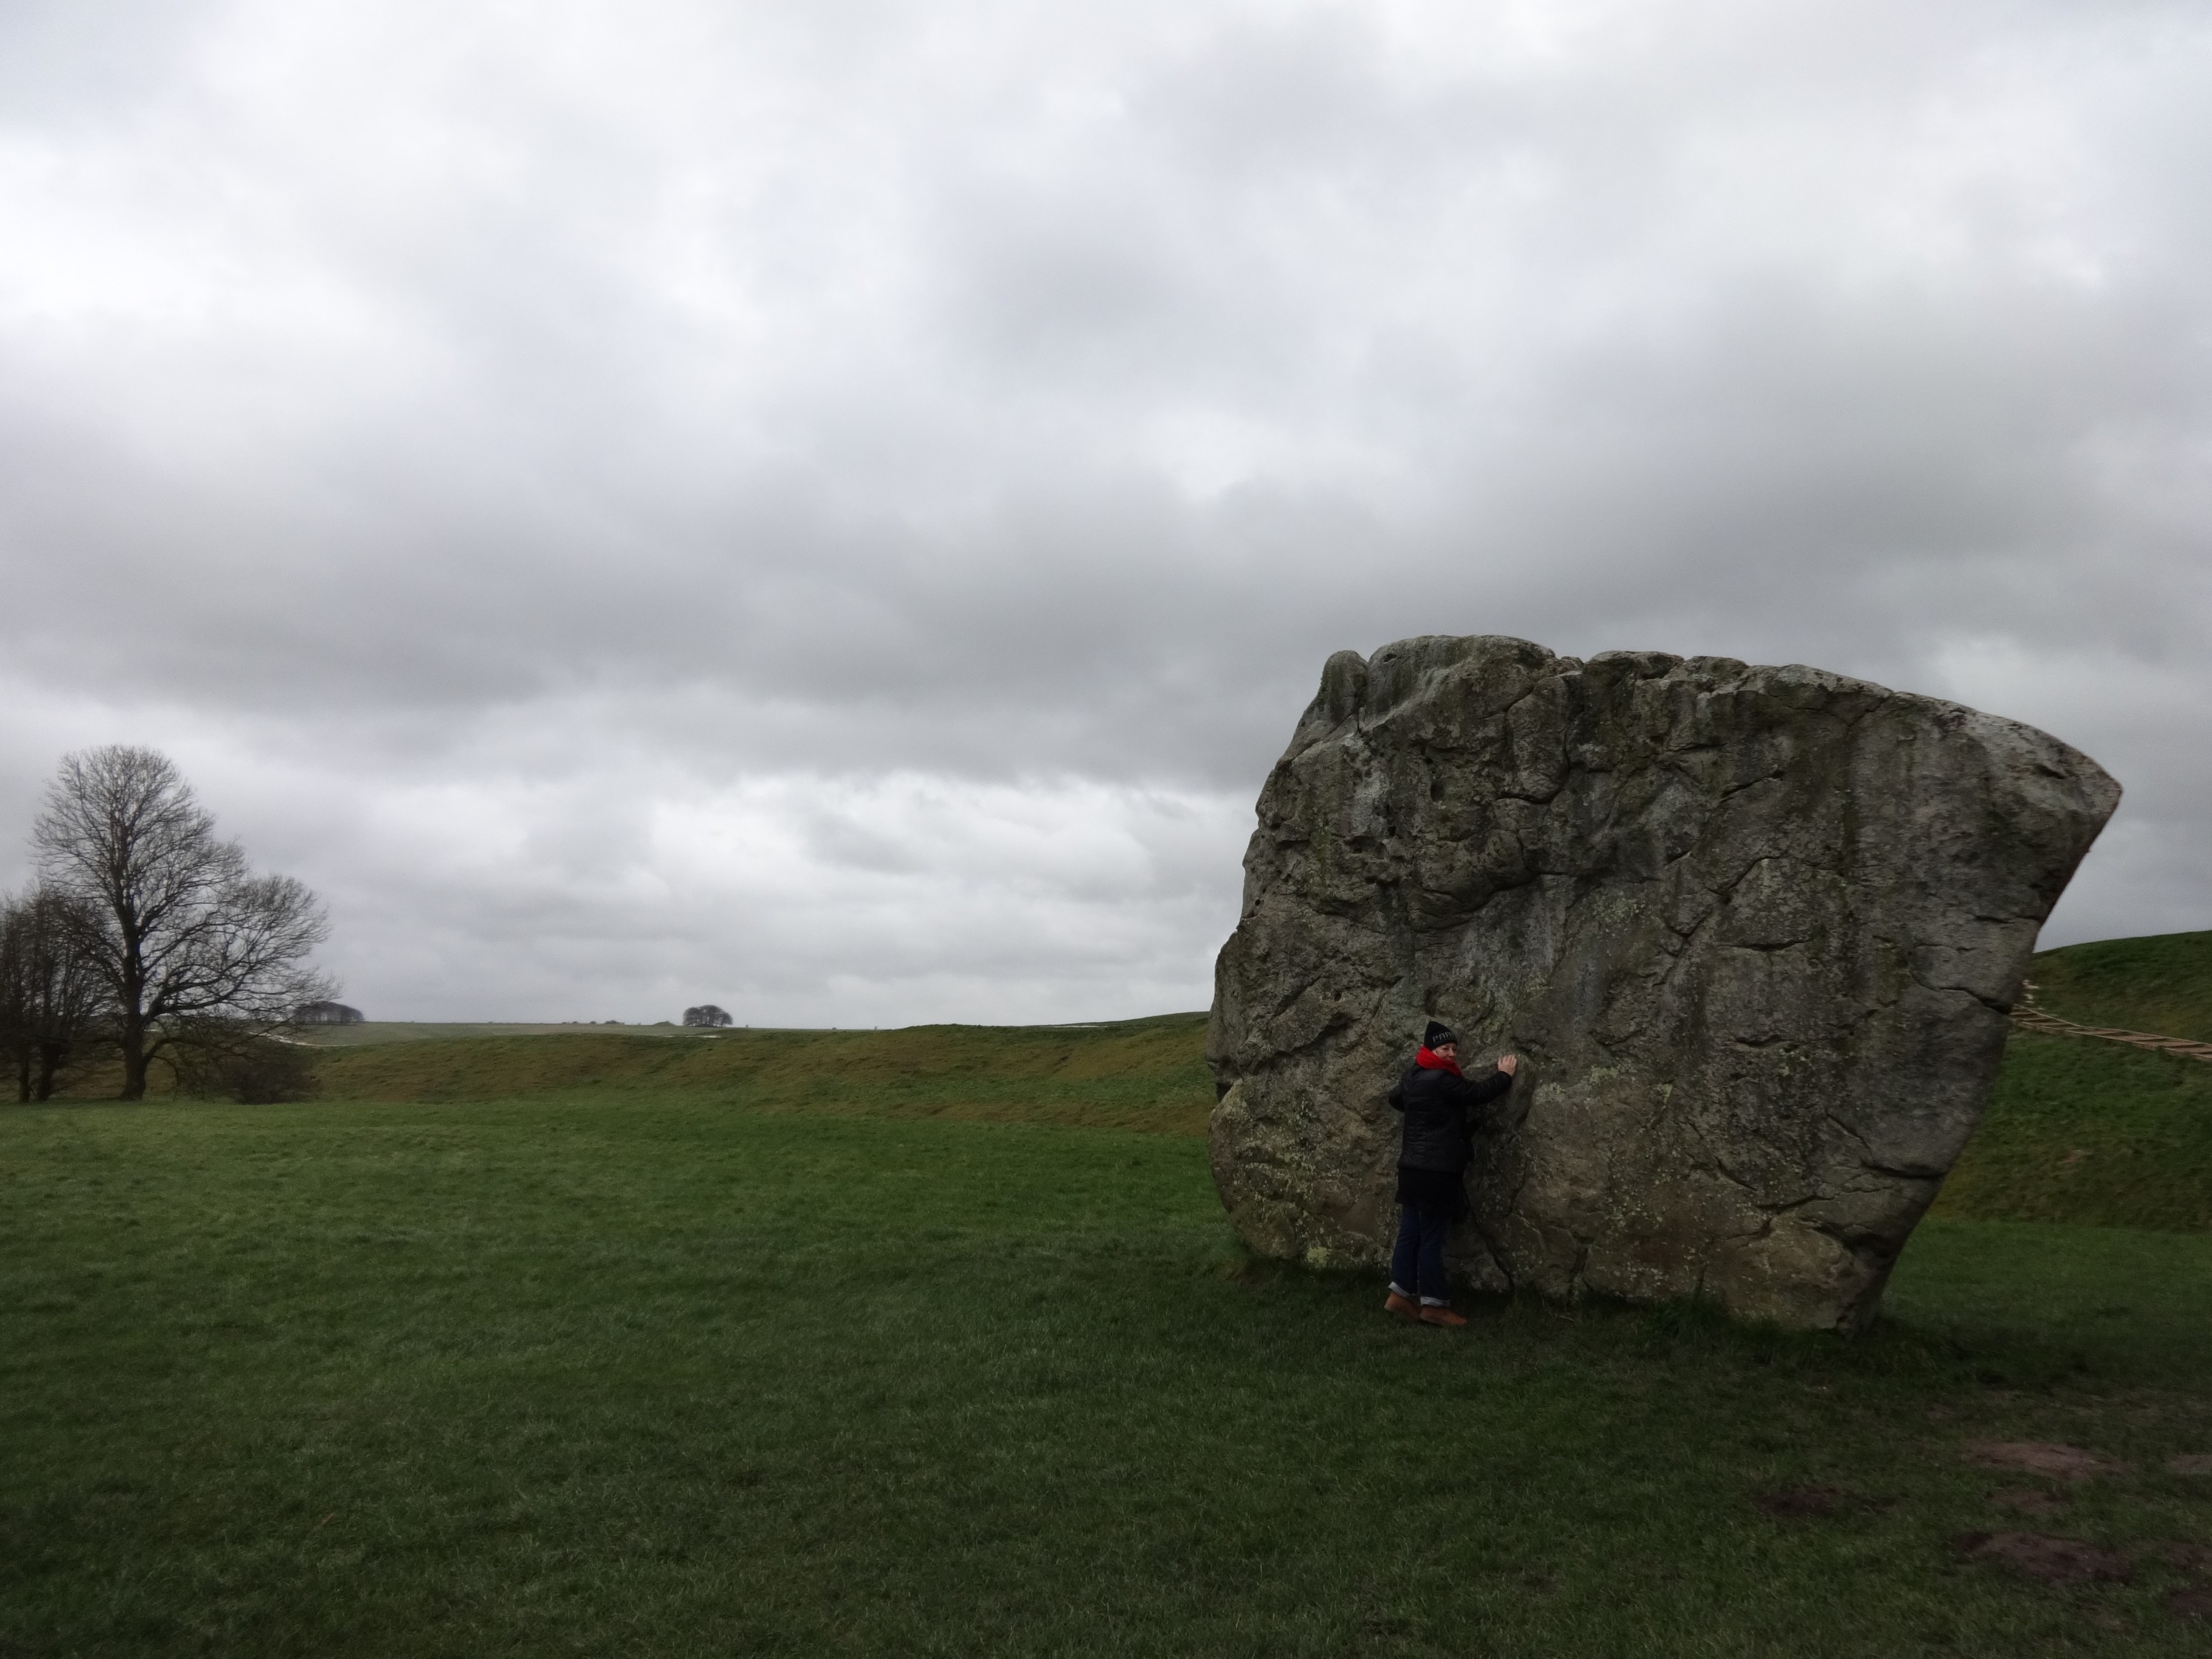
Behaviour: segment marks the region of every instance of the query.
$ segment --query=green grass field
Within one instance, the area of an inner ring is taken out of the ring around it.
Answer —
[[[72,1103],[0,1113],[0,1656],[190,1654],[2203,1655],[2211,1638],[2212,1510],[2212,1249],[2201,1182],[2212,1066],[2063,1038],[2017,1040],[1985,1128],[1898,1270],[1881,1324],[1857,1342],[1743,1330],[1698,1310],[1488,1302],[1465,1333],[1407,1328],[1382,1316],[1375,1276],[1319,1274],[1249,1261],[1229,1234],[1206,1174],[1195,1016],[1083,1030],[433,1037],[331,1051],[325,1102],[279,1107]],[[1961,1538],[2011,1531],[2082,1540],[2126,1581],[2048,1582],[1959,1549]],[[2110,1465],[2079,1481],[1984,1466],[1980,1442],[2064,1442]]]
[[[2081,1038],[2014,1031],[1990,1107],[1938,1200],[1937,1215],[2187,1231],[2212,1229],[2212,1064]]]

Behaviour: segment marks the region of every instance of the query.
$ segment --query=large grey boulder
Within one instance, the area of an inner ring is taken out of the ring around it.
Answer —
[[[1207,1054],[1222,1094],[1211,1122],[1212,1169],[1235,1226],[1255,1251],[1325,1264],[1381,1263],[1394,1234],[1398,1121],[1384,1098],[1428,1017],[1456,1027],[1468,1062],[1513,1049],[1523,1066],[1470,1179],[1472,1223],[1457,1231],[1453,1270],[1474,1285],[1653,1299],[1707,1296],[1737,1314],[1800,1328],[1858,1329],[1872,1317],[1891,1266],[1983,1112],[2037,931],[2119,798],[2118,785],[2086,757],[2034,728],[1808,668],[1614,652],[1580,663],[1518,639],[1428,637],[1334,657],[1260,798],[1238,927],[1219,955]]]

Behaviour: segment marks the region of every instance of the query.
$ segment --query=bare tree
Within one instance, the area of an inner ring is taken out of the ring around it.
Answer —
[[[48,1100],[72,1068],[82,1063],[109,1006],[106,988],[86,947],[92,921],[81,902],[49,888],[0,903],[0,1053],[15,1078],[19,1101]]]
[[[293,878],[253,874],[238,843],[217,837],[213,820],[167,758],[151,750],[118,744],[64,757],[32,835],[43,873],[52,886],[83,903],[89,923],[85,948],[114,1006],[115,1035],[124,1064],[123,1099],[143,1099],[149,1066],[181,1045],[231,1043],[279,1026],[300,1003],[331,997],[337,988],[303,961],[328,935],[327,921],[313,893]]]

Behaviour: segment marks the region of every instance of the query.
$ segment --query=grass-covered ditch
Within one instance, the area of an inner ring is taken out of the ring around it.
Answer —
[[[498,1037],[351,1046],[325,1058],[325,1100],[294,1106],[75,1103],[0,1114],[0,1654],[1036,1653],[1589,1655],[2201,1654],[2212,1631],[2211,1479],[2212,1358],[2212,1247],[2202,1202],[2212,1066],[2053,1038],[2018,1041],[1984,1135],[1899,1270],[1881,1326],[1854,1343],[1742,1330],[1695,1310],[1489,1303],[1455,1334],[1389,1321],[1373,1276],[1318,1274],[1248,1261],[1228,1233],[1206,1171],[1198,1019],[1182,1017],[1085,1030]],[[2088,1566],[2045,1577],[1993,1555],[1989,1534],[2078,1540]],[[1991,1465],[2047,1442],[2100,1459],[2082,1478]]]

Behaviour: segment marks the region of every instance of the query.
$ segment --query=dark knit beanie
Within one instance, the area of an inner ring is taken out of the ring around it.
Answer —
[[[1456,1045],[1457,1040],[1455,1033],[1441,1023],[1432,1020],[1428,1023],[1422,1046],[1433,1051],[1445,1045]]]

